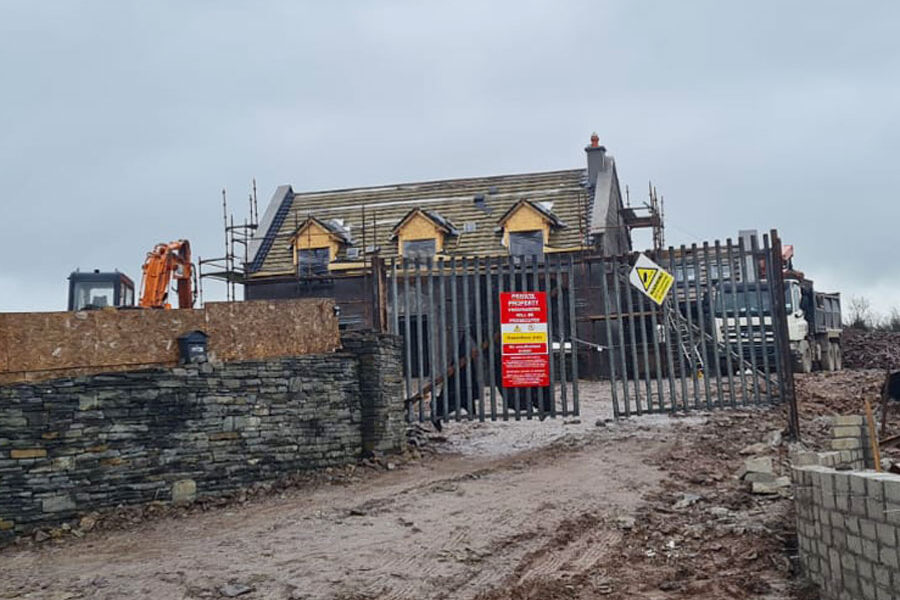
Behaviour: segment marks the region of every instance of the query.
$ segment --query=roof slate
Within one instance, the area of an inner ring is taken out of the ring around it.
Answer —
[[[294,193],[288,215],[277,227],[276,240],[261,262],[257,256],[255,263],[261,266],[256,275],[275,274],[294,270],[288,241],[295,228],[310,216],[324,222],[339,218],[358,248],[378,246],[382,257],[397,256],[397,242],[391,238],[393,228],[414,208],[435,213],[456,227],[458,235],[445,238],[444,256],[490,256],[505,255],[509,252],[501,243],[502,236],[495,231],[501,216],[522,199],[536,204],[552,202],[551,214],[568,226],[551,230],[548,247],[556,249],[576,249],[582,246],[590,202],[589,191],[585,186],[585,169],[569,170],[448,180],[326,191]],[[484,201],[476,204],[475,195],[482,195]],[[343,248],[337,257],[340,261],[346,256]]]

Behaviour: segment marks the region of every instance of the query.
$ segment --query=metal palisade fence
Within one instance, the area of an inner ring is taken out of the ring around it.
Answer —
[[[391,332],[402,336],[407,406],[410,420],[511,419],[580,415],[579,386],[591,385],[591,399],[609,403],[614,418],[651,413],[719,409],[771,404],[794,398],[790,351],[786,327],[782,256],[776,231],[759,239],[755,235],[645,253],[675,281],[658,304],[638,288],[639,280],[631,276],[639,255],[609,257],[586,253],[517,257],[428,259],[393,259],[382,268],[383,318]],[[507,319],[509,292],[515,292],[543,310],[522,321],[522,335]],[[515,383],[509,375],[518,364],[543,365],[547,373],[531,373],[534,384]],[[521,347],[529,354],[521,364],[509,355]],[[796,431],[796,411],[792,411],[791,430]]]
[[[579,414],[577,345],[575,341],[574,265],[573,256],[557,257],[546,255],[523,258],[505,257],[425,260],[393,259],[387,267],[387,318],[390,331],[404,338],[403,354],[407,403],[410,420],[430,421],[541,418]],[[546,309],[539,327],[545,332],[543,355],[524,356],[539,365],[543,359],[548,371],[544,386],[506,387],[510,382],[503,373],[511,346],[501,330],[501,297],[508,292],[530,292],[545,299]]]
[[[674,276],[674,285],[659,305],[639,291],[629,280],[636,257],[583,257],[579,264],[580,291],[585,307],[580,311],[578,322],[580,335],[601,342],[603,359],[589,369],[609,380],[609,392],[615,417],[652,413],[727,408],[774,403],[791,396],[790,353],[783,314],[785,303],[780,255],[774,252],[767,234],[760,241],[754,236],[734,241],[695,244],[647,254],[657,265]]]

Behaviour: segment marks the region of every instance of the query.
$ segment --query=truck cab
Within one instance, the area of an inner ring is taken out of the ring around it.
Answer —
[[[95,270],[91,272],[74,271],[69,275],[68,306],[68,311],[76,311],[109,308],[134,307],[134,283],[126,274],[117,271],[111,272],[102,272]]]
[[[804,311],[803,297],[799,281],[792,279],[785,279],[785,298],[787,322],[788,336],[792,342],[806,339],[809,334],[809,324],[807,320],[808,305]]]
[[[784,299],[786,312],[787,330],[794,372],[810,373],[816,366],[827,371],[840,370],[842,366],[842,355],[840,345],[841,328],[840,294],[815,292],[812,281],[802,277],[791,276],[784,278]],[[772,317],[771,297],[776,296],[769,291],[769,281],[763,280],[757,283],[719,283],[714,289],[715,298],[713,322],[716,343],[735,342],[739,337],[755,342],[746,346],[759,353],[764,344],[772,354],[775,346],[774,327]],[[766,344],[761,343],[764,334]]]
[[[824,371],[840,370],[842,366],[842,354],[840,339],[842,329],[840,299],[840,293],[825,293],[815,291],[812,281],[793,272],[785,278],[788,331],[795,371],[809,373],[816,365]]]

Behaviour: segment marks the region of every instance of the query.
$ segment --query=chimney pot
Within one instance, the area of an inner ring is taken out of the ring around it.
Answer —
[[[599,137],[596,133],[592,133],[590,140],[590,145],[585,148],[587,163],[587,185],[591,187],[595,186],[598,174],[606,169],[606,160],[605,162],[606,147],[599,145]]]

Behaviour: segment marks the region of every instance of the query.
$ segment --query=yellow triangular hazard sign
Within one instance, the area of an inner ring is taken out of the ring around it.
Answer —
[[[650,268],[638,267],[637,272],[645,291],[649,291],[652,282],[655,276],[659,269],[654,268]]]

